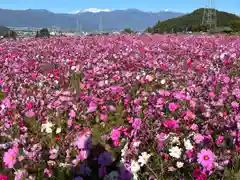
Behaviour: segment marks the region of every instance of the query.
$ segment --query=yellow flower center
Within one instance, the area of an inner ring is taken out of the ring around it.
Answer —
[[[209,158],[206,154],[204,157],[204,160],[209,160]]]
[[[13,160],[13,156],[11,154],[10,156],[10,160],[12,161]]]

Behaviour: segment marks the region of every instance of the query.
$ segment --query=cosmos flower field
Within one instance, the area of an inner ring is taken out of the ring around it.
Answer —
[[[220,35],[213,36],[201,35],[111,35],[107,36],[78,37],[26,38],[18,41],[0,40],[0,163],[0,180],[41,180],[45,179],[62,180],[70,179],[81,180],[113,179],[126,180],[136,179],[143,180],[177,180],[236,179],[240,178],[240,45],[240,37]]]

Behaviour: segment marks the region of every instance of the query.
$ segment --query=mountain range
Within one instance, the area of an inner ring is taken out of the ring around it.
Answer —
[[[0,9],[0,25],[11,27],[21,27],[50,28],[54,26],[63,29],[67,29],[76,30],[77,27],[82,30],[88,32],[98,31],[100,29],[107,32],[112,31],[117,31],[122,30],[125,28],[130,28],[135,31],[144,31],[147,27],[155,25],[157,21],[162,21],[184,15],[184,13],[167,11],[153,12],[147,12],[141,11],[137,9],[115,10],[112,11],[107,9],[101,10],[94,8],[89,8],[91,9],[77,11],[73,13],[54,13],[47,10],[42,9],[36,10],[31,9],[23,10],[16,10]]]

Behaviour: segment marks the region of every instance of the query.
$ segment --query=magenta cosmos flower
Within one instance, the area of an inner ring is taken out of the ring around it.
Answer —
[[[221,145],[222,144],[224,140],[224,136],[218,136],[216,140],[216,144],[219,145]]]
[[[179,126],[176,120],[169,120],[165,122],[164,121],[164,126],[168,128],[175,129],[179,127]]]
[[[197,156],[198,158],[198,163],[202,165],[204,169],[209,170],[211,170],[213,168],[213,164],[215,159],[215,157],[214,153],[210,150],[206,149],[202,149],[198,154]]]
[[[168,106],[170,111],[172,112],[176,111],[179,107],[179,105],[175,103],[170,103],[169,106]]]
[[[111,133],[111,137],[113,141],[115,141],[119,139],[120,135],[120,134],[119,130],[118,130],[114,128]]]
[[[8,180],[8,176],[6,175],[4,175],[0,174],[0,180]]]

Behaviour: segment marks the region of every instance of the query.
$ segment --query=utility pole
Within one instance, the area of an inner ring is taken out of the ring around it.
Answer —
[[[100,14],[99,27],[99,31],[100,33],[103,32],[102,18],[102,15]]]
[[[81,35],[82,33],[82,24],[80,22],[80,28],[79,31]]]
[[[204,11],[202,19],[202,25],[205,25],[210,29],[216,28],[217,24],[217,22],[216,9],[215,9],[213,4],[213,0],[208,0],[208,3],[204,9]]]
[[[76,23],[76,35],[78,33],[79,25],[79,20],[77,18]]]

